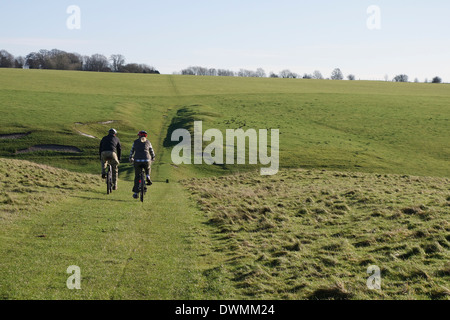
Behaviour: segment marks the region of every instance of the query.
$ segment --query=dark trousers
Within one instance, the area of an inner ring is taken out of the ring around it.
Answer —
[[[134,193],[138,193],[139,191],[139,183],[141,171],[142,168],[144,168],[146,176],[151,174],[151,162],[135,162],[134,165],[135,171],[135,175],[133,191]]]
[[[117,154],[114,152],[109,151],[105,151],[101,153],[102,174],[106,174],[106,169],[108,164],[111,164],[112,168],[112,180],[113,186],[117,186],[118,174],[118,167],[120,163]]]

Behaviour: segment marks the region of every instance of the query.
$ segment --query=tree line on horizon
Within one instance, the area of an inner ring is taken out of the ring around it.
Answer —
[[[207,68],[199,66],[192,66],[182,70],[178,74],[184,75],[207,76],[219,76],[242,77],[258,77],[262,78],[266,77],[275,78],[283,78],[306,79],[325,79],[321,72],[317,70],[313,72],[315,73],[301,75],[297,73],[293,72],[288,69],[283,70],[277,74],[272,72],[270,72],[268,76],[264,69],[259,68],[255,71],[246,69],[241,69],[236,72],[227,69],[223,69]],[[344,76],[342,72],[339,68],[333,69],[333,71],[329,79],[336,80],[343,80]],[[350,80],[354,80],[357,78],[353,75],[349,75],[347,78]]]
[[[259,68],[255,71],[246,69],[241,69],[236,72],[231,70],[225,69],[208,68],[199,66],[191,66],[180,71],[173,74],[200,76],[219,76],[242,77],[258,77],[262,78],[266,77],[275,78],[309,79],[326,80],[344,80],[344,75],[340,68],[335,68],[332,72],[329,78],[325,78],[320,71],[316,70],[311,74],[306,73],[302,75],[291,71],[288,69],[283,70],[278,73],[270,72],[268,76],[264,69]],[[394,82],[408,82],[409,77],[404,74],[395,76],[392,80]],[[434,77],[431,82],[434,83],[442,83],[442,79],[439,77]],[[356,80],[356,76],[350,73],[346,78],[351,81]],[[386,76],[384,81],[389,81],[388,77]],[[414,82],[419,82],[417,77]],[[425,80],[426,84],[429,80]]]
[[[36,52],[31,52],[26,57],[20,56],[16,57],[7,51],[2,49],[0,52],[0,68],[18,68],[41,69],[68,70],[106,72],[135,73],[160,74],[160,72],[153,67],[146,64],[129,63],[125,64],[125,57],[120,54],[113,54],[108,58],[102,54],[84,55],[84,56],[77,53],[66,52],[58,49],[48,50],[43,49]],[[191,66],[173,74],[204,76],[254,77],[286,78],[301,79],[312,79],[343,80],[344,76],[342,72],[339,68],[335,68],[329,77],[325,78],[320,71],[316,70],[311,74],[306,73],[302,75],[291,71],[288,69],[283,70],[278,73],[271,72],[267,75],[264,69],[259,68],[255,71],[246,69],[241,69],[236,72],[231,70],[225,69],[208,68],[199,66]],[[396,76],[391,80],[394,82],[408,82],[409,78],[406,74],[401,74]],[[431,83],[442,83],[442,79],[437,76],[431,79]],[[350,73],[347,77],[348,80],[356,80],[356,76]],[[384,81],[389,81],[387,74]],[[413,82],[420,82],[417,78]],[[430,82],[426,78],[425,83]]]
[[[48,50],[43,49],[36,52],[32,52],[25,56],[15,56],[5,50],[0,50],[0,68],[16,68],[39,69],[65,70],[84,71],[108,72],[131,73],[137,73],[160,74],[160,72],[153,67],[145,64],[130,63],[126,64],[124,55],[116,54],[112,55],[108,58],[101,54],[94,54],[90,56],[84,56],[77,53],[66,52],[58,49]]]

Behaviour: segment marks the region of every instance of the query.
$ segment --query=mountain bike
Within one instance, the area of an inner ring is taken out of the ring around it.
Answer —
[[[108,164],[107,169],[106,179],[107,191],[108,196],[111,192],[112,193],[113,188],[112,175],[112,166]]]
[[[141,202],[144,202],[144,197],[147,191],[146,180],[146,176],[144,167],[139,168],[141,169],[139,180],[139,197]]]

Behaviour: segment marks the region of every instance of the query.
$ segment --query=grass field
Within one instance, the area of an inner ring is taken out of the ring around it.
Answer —
[[[156,141],[166,138],[166,127],[179,109],[189,109],[197,118],[204,118],[204,128],[233,129],[241,127],[259,129],[273,128],[281,130],[280,161],[283,167],[301,167],[438,176],[449,176],[450,145],[447,138],[450,134],[448,103],[450,99],[450,92],[447,85],[373,82],[319,81],[312,80],[163,76],[113,74],[24,70],[1,70],[0,87],[3,112],[1,123],[2,133],[31,132],[29,136],[19,140],[1,140],[0,156],[7,157],[28,146],[45,143],[75,146],[86,152],[56,158],[45,154],[19,155],[15,157],[47,163],[78,171],[97,172],[93,165],[98,141],[80,135],[77,130],[100,138],[112,125],[118,128],[125,146],[130,149],[135,131],[146,127]],[[213,111],[214,117],[202,117],[202,113]],[[206,168],[202,167],[194,173],[201,174]],[[99,124],[112,120],[116,123]],[[74,158],[77,164],[72,166]]]
[[[237,78],[118,74],[5,69],[0,71],[0,184],[0,255],[0,297],[5,299],[333,299],[448,299],[450,283],[449,269],[450,133],[450,91],[448,85],[354,81]],[[280,173],[272,178],[254,175],[255,166],[172,165],[170,134],[177,127],[191,128],[193,120],[202,120],[204,129],[280,129]],[[148,130],[157,155],[153,170],[154,185],[144,206],[131,199],[132,166],[125,161],[138,130]],[[117,129],[124,148],[120,177],[119,191],[107,198],[99,175],[98,140],[112,127]],[[383,282],[381,291],[367,290],[367,266],[372,264],[381,267]],[[82,290],[72,291],[65,287],[69,265],[78,265],[82,270]],[[73,147],[81,152],[43,150],[42,145]],[[34,152],[21,152],[33,146],[42,148]]]
[[[183,299],[207,298],[219,298],[219,291],[205,289],[205,296],[201,293],[203,287],[207,287],[199,269],[203,267],[197,241],[203,237],[192,231],[194,227],[202,224],[200,218],[190,206],[186,192],[181,185],[156,184],[144,205],[131,199],[130,192],[132,185],[131,181],[122,181],[120,190],[107,198],[104,185],[99,179],[87,174],[76,174],[60,169],[56,169],[21,161],[4,159],[1,164],[2,180],[1,209],[0,218],[1,223],[0,236],[1,240],[0,299]],[[82,271],[82,290],[67,290],[66,281],[69,276],[65,270],[72,265],[78,265]],[[174,193],[185,196],[172,197]]]
[[[205,179],[186,180],[185,185],[194,193],[194,198],[205,213],[216,230],[217,248],[224,251],[228,258],[227,263],[222,266],[224,272],[234,283],[239,296],[260,299],[387,299],[412,299],[449,298],[450,268],[449,179],[358,173],[346,173],[312,170],[285,170],[273,177],[262,177],[255,173]],[[366,285],[367,268],[372,265],[380,266],[384,278],[382,291],[369,290]]]

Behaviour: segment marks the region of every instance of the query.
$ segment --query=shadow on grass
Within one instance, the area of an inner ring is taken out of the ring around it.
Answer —
[[[135,202],[137,201],[132,199],[128,200],[124,200],[109,198],[92,197],[82,196],[73,196],[74,198],[78,198],[88,200],[95,200],[106,201],[111,202],[109,201],[118,202],[126,203],[131,202]]]

